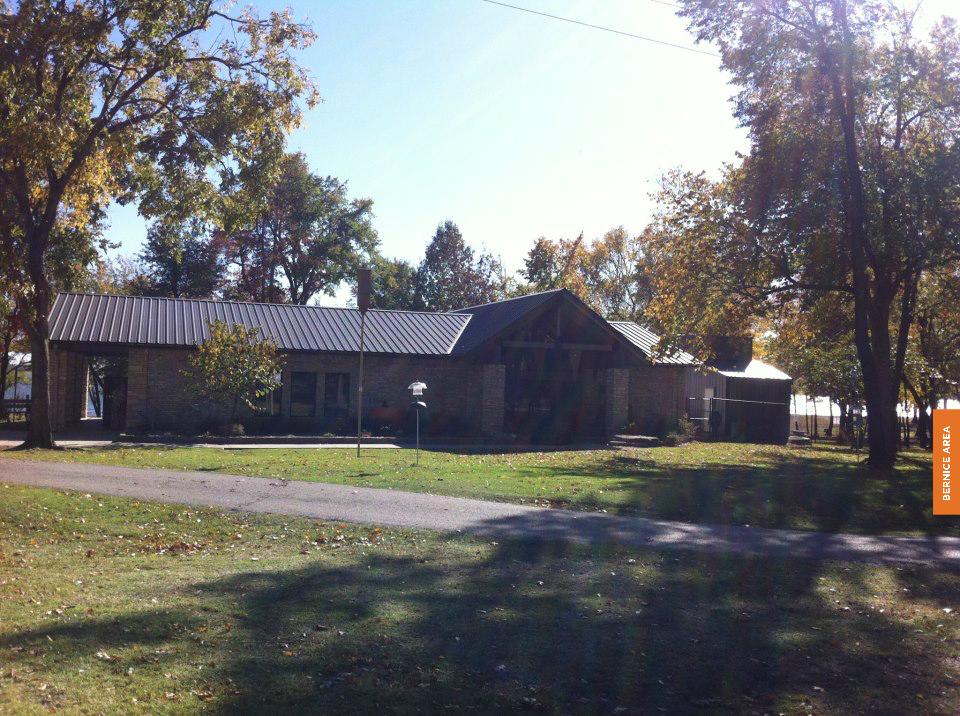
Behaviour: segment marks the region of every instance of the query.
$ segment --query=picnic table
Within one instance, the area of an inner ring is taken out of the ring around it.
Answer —
[[[2,399],[0,402],[0,419],[6,422],[12,421],[16,417],[18,418],[22,416],[25,420],[29,420],[30,408],[30,399]]]

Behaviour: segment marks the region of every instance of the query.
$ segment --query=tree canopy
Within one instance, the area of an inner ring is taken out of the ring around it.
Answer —
[[[335,177],[317,175],[311,172],[303,155],[298,153],[281,156],[273,173],[266,167],[235,177],[233,186],[227,185],[226,215],[223,223],[229,257],[237,273],[236,297],[262,301],[285,301],[305,305],[318,294],[332,295],[338,284],[354,275],[357,268],[368,261],[378,242],[372,223],[372,199],[349,199],[346,184]]]
[[[575,294],[602,315],[611,320],[640,320],[650,299],[651,284],[645,261],[642,242],[639,237],[632,237],[622,226],[610,230],[592,242],[586,241],[582,234],[575,239],[561,239],[553,241],[544,237],[537,239],[525,258],[521,276],[526,284],[520,289],[540,291],[564,288]]]
[[[163,221],[155,222],[148,231],[146,243],[140,255],[140,260],[143,273],[138,286],[138,294],[184,298],[210,298],[220,291],[226,281],[226,264],[221,241],[207,234],[207,228],[202,221],[192,220],[183,225],[172,225]]]
[[[652,229],[658,291],[652,312],[672,333],[694,333],[707,324],[742,325],[802,293],[841,292],[849,295],[854,344],[863,376],[872,464],[891,466],[897,447],[896,408],[920,281],[925,272],[960,261],[960,38],[952,21],[939,22],[928,39],[920,39],[914,31],[913,14],[873,0],[782,0],[765,4],[746,0],[682,0],[682,12],[699,39],[716,43],[739,91],[734,101],[735,115],[749,130],[751,150],[716,182],[691,173],[667,177],[664,203]]]
[[[70,230],[87,225],[90,214],[114,199],[144,198],[144,210],[152,211],[153,198],[203,192],[217,172],[233,162],[243,165],[270,143],[275,144],[300,120],[300,100],[314,101],[314,88],[292,55],[313,40],[313,34],[284,11],[261,18],[251,10],[233,16],[208,0],[26,0],[12,6],[4,0],[0,6],[0,229],[3,243],[2,268],[18,299],[32,346],[34,390],[28,445],[52,446],[49,416],[48,347],[51,288],[48,259],[64,246]]]
[[[423,310],[424,306],[418,288],[416,268],[407,261],[387,258],[375,252],[371,260],[371,305],[375,308],[383,310]]]
[[[477,254],[465,241],[457,225],[449,220],[439,225],[425,251],[425,255],[417,270],[416,280],[420,299],[425,310],[443,311],[491,302],[503,297],[504,277],[502,267],[498,259],[487,253]]]

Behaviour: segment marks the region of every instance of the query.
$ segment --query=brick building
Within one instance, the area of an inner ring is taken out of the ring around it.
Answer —
[[[656,337],[633,323],[608,323],[568,291],[560,289],[445,313],[370,310],[366,319],[362,418],[365,430],[393,435],[406,429],[410,418],[408,385],[417,380],[427,383],[427,435],[480,439],[559,443],[602,440],[632,422],[650,431],[663,429],[686,412],[691,375],[722,384],[723,377],[682,354],[654,362],[651,358]],[[198,300],[75,294],[60,294],[51,313],[51,399],[55,431],[85,418],[89,361],[97,361],[103,379],[105,427],[132,433],[196,433],[211,429],[224,419],[217,407],[201,403],[191,391],[184,373],[190,353],[208,336],[209,324],[216,320],[258,327],[262,336],[274,341],[286,358],[279,389],[265,399],[260,411],[243,416],[248,432],[294,434],[350,434],[356,419],[360,313],[352,309]]]

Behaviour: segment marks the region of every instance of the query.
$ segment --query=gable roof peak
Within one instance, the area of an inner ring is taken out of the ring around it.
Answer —
[[[507,298],[480,304],[450,310],[449,313],[460,313],[492,306],[500,305],[535,297],[541,297],[553,294],[570,293],[566,288],[556,288],[514,296]]]

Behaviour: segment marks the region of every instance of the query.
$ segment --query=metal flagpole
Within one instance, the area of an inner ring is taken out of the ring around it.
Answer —
[[[363,384],[363,363],[364,349],[365,327],[365,311],[361,316],[360,348],[359,357],[359,370],[358,387],[357,410],[357,457],[360,458],[360,449],[362,429]]]
[[[365,334],[365,316],[370,304],[370,291],[371,269],[361,267],[358,271],[357,292],[358,308],[361,314],[361,321],[359,355],[359,364],[357,394],[357,457],[360,457],[362,429],[363,389],[363,365]]]

